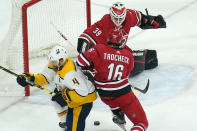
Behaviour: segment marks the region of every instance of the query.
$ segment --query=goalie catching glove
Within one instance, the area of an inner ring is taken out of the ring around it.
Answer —
[[[162,28],[166,28],[166,23],[162,15],[153,16],[149,15],[147,10],[146,9],[147,15],[143,15],[145,14],[141,13],[142,18],[141,19],[141,25],[139,27],[142,29],[151,29]]]
[[[18,77],[16,79],[17,83],[22,86],[24,87],[30,84],[26,81],[28,80],[34,82],[35,78],[33,74],[31,73],[23,73],[22,75],[18,75]]]

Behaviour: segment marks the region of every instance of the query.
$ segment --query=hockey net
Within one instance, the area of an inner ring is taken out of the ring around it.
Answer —
[[[72,57],[76,57],[77,38],[90,23],[90,13],[88,9],[90,9],[90,0],[12,0],[12,10],[11,23],[7,34],[4,38],[0,45],[0,65],[13,71],[20,74],[24,72],[30,72],[39,69],[32,67],[36,64],[47,64],[46,61],[41,60],[41,62],[34,59],[38,59],[47,55],[49,50],[54,46],[58,44],[65,46],[69,55]],[[15,77],[11,75],[0,70],[0,96],[18,96],[29,95],[29,89],[27,86],[25,89],[20,87],[16,82]],[[56,29],[50,24],[53,23],[69,40],[73,45],[69,45],[58,33]],[[38,63],[29,63],[30,60],[34,60]],[[42,71],[41,69],[37,72]]]

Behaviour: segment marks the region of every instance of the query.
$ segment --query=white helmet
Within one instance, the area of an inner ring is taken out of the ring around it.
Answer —
[[[49,53],[48,57],[49,61],[51,61],[54,67],[55,66],[62,66],[60,65],[59,65],[59,61],[62,60],[63,60],[63,63],[65,63],[66,59],[67,61],[68,56],[66,52],[66,49],[64,47],[60,46],[56,46],[52,48]]]
[[[111,19],[116,26],[120,26],[124,21],[126,16],[126,10],[125,6],[121,3],[120,2],[116,2],[116,3],[111,6],[113,7],[110,7],[110,13]]]

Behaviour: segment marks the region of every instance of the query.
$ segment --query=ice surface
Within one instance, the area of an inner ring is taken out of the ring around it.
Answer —
[[[132,30],[129,38],[128,45],[134,49],[142,49],[146,48],[151,49],[156,49],[158,54],[159,66],[152,70],[145,71],[129,81],[140,88],[143,88],[148,78],[150,79],[150,88],[146,95],[138,96],[146,112],[149,122],[149,126],[148,131],[196,131],[197,129],[196,125],[197,101],[197,84],[196,80],[197,64],[196,58],[197,54],[197,12],[197,0],[164,0],[166,1],[150,0],[146,1],[142,0],[129,1],[121,0],[128,8],[133,8],[139,10],[149,9],[149,14],[162,14],[166,19],[167,25],[167,29],[163,29],[142,31],[136,28]],[[58,130],[58,119],[53,108],[50,103],[50,97],[45,92],[41,91],[35,90],[30,97],[25,98],[21,97],[0,97],[0,131],[54,131]],[[111,113],[108,107],[102,103],[101,103],[99,99],[94,102],[94,106],[87,120],[86,131],[122,131],[116,125],[112,123],[111,117]],[[10,0],[1,0],[0,9],[0,40],[2,40],[8,29],[10,20],[11,6]],[[104,0],[92,0],[92,23],[102,17],[102,15],[108,12],[108,7],[115,1],[113,0],[108,1]],[[33,70],[38,71],[38,67],[36,65],[37,61],[33,61],[29,62],[35,66]],[[94,126],[93,122],[98,119],[102,124],[99,126]],[[127,129],[129,130],[132,125],[127,118]]]

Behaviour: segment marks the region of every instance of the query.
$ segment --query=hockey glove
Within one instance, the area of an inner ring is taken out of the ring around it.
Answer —
[[[34,82],[35,78],[33,74],[31,73],[25,73],[23,74],[18,76],[17,79],[16,79],[18,84],[24,87],[30,84],[27,83],[27,80]]]
[[[26,77],[23,75],[19,75],[16,80],[18,84],[22,86],[23,87],[27,86],[28,84],[26,81]]]
[[[77,51],[80,53],[84,52],[93,47],[95,45],[91,43],[90,42],[83,38],[78,38]]]
[[[166,21],[165,23],[164,19],[162,15],[157,15],[159,16],[147,16],[148,20],[148,24],[153,26],[155,28],[166,28]]]
[[[56,93],[56,95],[51,97],[53,98],[51,100],[56,102],[62,107],[67,106],[67,104],[63,97],[62,96],[61,91],[58,91],[57,87],[56,89],[55,87],[54,93]]]
[[[35,79],[34,74],[30,73],[24,73],[25,77],[30,81],[34,82]]]
[[[143,15],[145,14],[141,13],[142,18],[141,19],[141,25],[139,27],[142,29],[147,29],[162,28],[166,28],[166,23],[162,15],[154,16],[149,15],[147,10],[146,8],[147,15]]]

